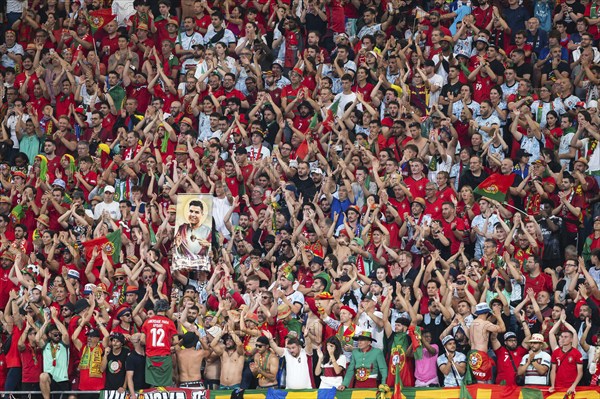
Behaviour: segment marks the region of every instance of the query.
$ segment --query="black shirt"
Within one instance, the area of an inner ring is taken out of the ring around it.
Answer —
[[[486,170],[481,170],[480,176],[474,176],[470,169],[463,172],[460,178],[459,185],[459,191],[463,186],[467,185],[474,189],[489,176],[485,171]]]
[[[526,62],[519,66],[514,65],[515,72],[518,78],[523,78],[525,74],[526,75],[530,75],[530,79],[532,77],[533,73],[533,65],[530,63],[526,63]]]
[[[567,33],[572,34],[576,32],[576,23],[571,17],[571,15],[565,12],[561,21],[566,22],[567,28]],[[585,7],[578,1],[575,1],[570,4],[567,1],[566,6],[572,8],[572,12],[575,14],[581,14],[583,15],[585,11]],[[555,7],[553,15],[561,12],[562,8],[562,4],[560,4]]]
[[[310,176],[305,180],[301,180],[296,174],[292,180],[298,190],[298,194],[302,194],[304,199],[304,203],[311,201],[314,197],[317,192],[316,186],[314,182]]]
[[[565,61],[561,60],[556,68],[552,68],[552,61],[550,60],[546,62],[542,68],[542,74],[546,74],[548,80],[555,80],[558,78],[555,76],[554,69],[555,69],[560,72],[565,72],[570,73],[570,68],[569,64]]]
[[[134,388],[136,391],[150,387],[145,381],[145,367],[146,359],[144,355],[139,355],[136,351],[132,351],[126,359],[125,366],[126,371],[133,371],[133,380]]]
[[[442,88],[440,93],[440,97],[444,98],[448,97],[448,93],[452,93],[454,96],[458,96],[463,85],[460,81],[460,80],[453,84],[447,82]],[[443,106],[443,113],[447,112],[447,106]]]
[[[105,390],[117,390],[124,386],[125,382],[126,372],[125,364],[129,354],[129,349],[124,347],[123,347],[118,355],[116,355],[112,352],[108,354],[108,358],[106,372],[106,381]]]

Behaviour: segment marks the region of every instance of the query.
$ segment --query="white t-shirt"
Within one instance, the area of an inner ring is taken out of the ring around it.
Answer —
[[[207,31],[204,37],[204,42],[207,47],[212,47],[218,42],[222,42],[228,45],[231,44],[235,44],[237,41],[234,34],[228,29],[224,28],[225,30],[223,37],[219,40],[211,44],[211,40],[217,33],[211,23],[207,29]]]
[[[131,0],[114,0],[112,3],[112,10],[116,17],[119,27],[125,27],[130,16],[135,15],[136,11]]]
[[[493,233],[494,227],[499,221],[498,217],[495,213],[491,215],[487,225],[487,230],[483,232],[483,228],[485,224],[485,218],[481,215],[476,215],[471,224],[471,228],[478,227],[479,230],[484,233]],[[486,237],[481,235],[476,234],[475,251],[475,259],[480,259],[483,255],[483,248]]]
[[[232,205],[230,203],[227,197],[221,198],[214,196],[213,198],[212,215],[215,225],[215,229],[220,233],[228,240],[231,236],[229,230],[225,226],[225,222],[224,218],[227,213]]]
[[[338,94],[335,97],[333,102],[339,101],[338,106],[337,113],[336,115],[341,118],[344,114],[346,105],[351,103],[355,100],[356,96],[356,93],[352,92],[349,94],[345,94],[342,92]]]
[[[452,368],[449,372],[444,378],[444,387],[456,387],[460,386],[463,376],[460,375],[456,369]],[[462,363],[466,363],[466,357],[463,353],[459,352],[454,352],[454,364]],[[438,369],[441,365],[448,364],[448,359],[445,353],[438,357],[437,362]]]
[[[9,134],[11,139],[13,143],[13,149],[20,149],[19,141],[16,134],[16,128],[19,117],[23,123],[30,119],[29,115],[24,113],[20,118],[16,113],[12,115],[7,118],[7,122],[6,124],[9,130]]]
[[[97,220],[101,218],[104,210],[108,211],[109,215],[113,220],[117,220],[121,218],[121,214],[119,208],[119,202],[113,200],[110,204],[105,202],[101,202],[94,206],[94,220]]]
[[[540,100],[537,100],[532,103],[530,107],[534,120],[539,123],[542,128],[546,127],[547,122],[546,117],[549,111],[553,110],[560,115],[565,113],[565,109],[561,100],[557,98],[550,102],[544,102]]]
[[[600,146],[596,146],[595,150],[589,158],[589,166],[588,173],[595,172],[600,170]],[[583,143],[583,148],[579,152],[583,154],[587,154],[589,142],[589,138],[585,138],[581,140]]]
[[[1,63],[4,68],[6,68],[10,67],[14,68],[16,64],[14,60],[11,59],[8,55],[8,53],[12,53],[14,55],[19,55],[23,56],[24,54],[24,50],[21,44],[15,43],[12,47],[8,48],[7,49],[7,53],[1,56]]]
[[[312,389],[311,379],[310,374],[312,370],[309,371],[309,367],[307,355],[305,350],[301,349],[298,357],[293,357],[290,353],[287,348],[284,348],[284,357],[286,361],[286,389]]]
[[[485,118],[481,116],[477,116],[475,119],[479,126],[489,128],[494,125],[500,126],[500,122],[499,118],[492,113],[489,117]],[[482,140],[484,144],[485,144],[493,138],[489,134],[482,129],[477,130],[482,136]]]
[[[191,50],[193,45],[198,44],[204,45],[204,39],[202,35],[198,32],[194,32],[192,35],[188,35],[186,32],[182,32],[178,37],[175,44],[179,44],[183,50]]]
[[[480,112],[480,104],[473,100],[472,102],[466,106],[471,110],[472,114],[472,118],[475,118],[479,116]],[[463,101],[459,101],[453,104],[453,114],[456,118],[460,119],[460,116],[463,109]]]
[[[384,337],[383,335],[384,331],[383,327],[379,327],[366,313],[361,313],[358,320],[358,326],[365,331],[370,331],[373,339],[377,340],[371,344],[374,348],[376,348],[383,350],[383,343]],[[382,319],[384,315],[379,311],[374,311],[373,314],[378,317]]]
[[[568,154],[570,150],[570,145],[574,132],[570,132],[565,134],[561,137],[558,150],[558,154],[560,155],[564,154]],[[561,159],[560,161],[561,165],[565,166],[567,171],[569,171],[570,160],[568,159]]]
[[[548,385],[548,380],[549,372],[551,365],[551,357],[547,352],[541,351],[534,356],[534,361],[540,364],[548,367],[548,372],[544,375],[539,375],[533,365],[529,365],[526,370],[525,375],[525,385]],[[526,364],[529,355],[527,354],[521,359],[520,366]]]
[[[329,363],[322,365],[321,381],[319,389],[336,388],[342,385],[343,380],[343,376],[331,377],[324,377],[325,369],[333,369],[332,363],[330,361]],[[337,359],[336,363],[345,370],[347,366],[347,358],[343,354]]]
[[[437,74],[433,74],[428,80],[431,86],[436,86],[439,88],[438,89],[435,93],[431,93],[429,99],[429,106],[431,109],[432,105],[437,105],[440,95],[442,86],[444,85],[444,79],[441,75]],[[439,67],[443,69],[441,66]]]

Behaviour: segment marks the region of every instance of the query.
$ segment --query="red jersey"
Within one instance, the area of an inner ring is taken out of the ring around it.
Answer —
[[[197,31],[204,35],[206,32],[208,28],[211,23],[211,16],[207,14],[205,14],[202,18],[198,18],[197,16],[194,17],[196,26],[196,31]],[[204,30],[204,32],[200,32],[200,29]]]
[[[39,81],[39,78],[35,72],[29,76],[29,80],[27,86],[27,93],[30,98],[35,98],[34,91],[35,84]],[[20,89],[25,82],[27,77],[26,72],[22,72],[16,76],[13,86],[17,89]]]
[[[170,350],[172,337],[177,334],[177,330],[173,321],[170,319],[164,316],[157,315],[149,318],[145,321],[142,327],[141,332],[145,334],[146,338],[146,354],[148,357],[161,356],[166,356],[170,355]]]
[[[425,187],[429,180],[425,177],[420,178],[422,179],[416,180],[411,176],[410,176],[406,178],[405,177],[404,181],[413,195],[413,198],[419,198],[417,197],[425,198]]]
[[[425,199],[426,207],[424,213],[424,214],[429,215],[430,215],[433,220],[439,220],[443,217],[441,212],[442,208],[442,201],[440,198],[436,198],[434,202],[429,202],[429,200]]]
[[[461,243],[456,237],[453,230],[453,226],[457,231],[465,231],[465,225],[464,220],[456,216],[452,221],[448,222],[444,219],[441,220],[444,234],[451,243],[450,249],[452,253],[457,253],[459,249]]]
[[[27,383],[39,383],[40,375],[43,371],[43,362],[41,350],[38,348],[35,352],[29,343],[25,343],[25,350],[20,353],[21,362],[22,366],[22,382]]]
[[[478,74],[474,83],[473,100],[479,103],[485,100],[489,100],[489,94],[492,88],[495,84],[489,76],[484,77]]]
[[[88,173],[82,176],[85,182],[93,187],[95,187],[97,183],[97,175],[94,171],[89,171]],[[80,183],[78,179],[75,187],[79,187],[83,192],[86,199],[89,195],[89,192],[82,183]]]
[[[8,278],[11,268],[4,269],[0,267],[0,308],[4,309],[9,299],[9,292],[16,288],[15,284]],[[15,367],[14,365],[9,367]],[[18,336],[16,339],[18,340]]]
[[[372,101],[371,100],[371,96],[370,95],[374,87],[374,85],[370,83],[366,83],[364,87],[361,87],[357,84],[352,87],[352,91],[354,92],[363,94],[364,100],[368,102]]]
[[[503,380],[508,385],[515,385],[515,369],[513,364],[518,368],[523,356],[529,352],[524,347],[518,346],[514,351],[509,351],[506,347],[502,346],[497,350],[495,352],[497,360],[497,372],[496,383],[501,384]]]
[[[578,365],[582,365],[582,357],[580,352],[575,348],[571,348],[569,351],[565,352],[559,347],[552,352],[551,363],[557,365],[556,372],[555,387],[558,389],[571,387],[577,376],[577,369]]]
[[[18,350],[18,346],[17,344],[24,330],[24,328],[19,329],[17,325],[14,325],[13,329],[12,334],[11,342],[15,342],[10,347],[6,355],[6,367],[9,368],[20,367],[22,366],[20,354]]]
[[[546,291],[549,293],[553,292],[553,284],[551,276],[546,273],[541,272],[537,277],[533,278],[528,274],[525,274],[525,288],[526,292],[530,287],[534,291],[536,295],[542,291]]]
[[[39,98],[32,97],[28,103],[31,104],[36,113],[38,120],[42,118],[43,116],[43,109],[45,106],[50,104],[50,101],[45,98],[43,96]]]

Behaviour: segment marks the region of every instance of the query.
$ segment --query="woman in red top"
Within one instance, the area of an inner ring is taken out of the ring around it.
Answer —
[[[546,148],[552,150],[560,145],[560,141],[563,134],[557,112],[551,109],[546,115],[546,126],[542,130],[543,135],[546,139]]]

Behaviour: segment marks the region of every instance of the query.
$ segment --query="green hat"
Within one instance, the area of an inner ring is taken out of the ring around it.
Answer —
[[[376,341],[373,337],[372,339],[372,335],[370,331],[362,331],[361,334],[353,336],[353,340],[357,341],[360,340],[368,340],[372,342],[376,342]]]
[[[353,242],[357,243],[360,247],[363,247],[364,245],[364,241],[363,239],[359,237],[355,237],[353,240]]]
[[[293,282],[295,279],[292,273],[287,273],[285,276],[286,279]]]

